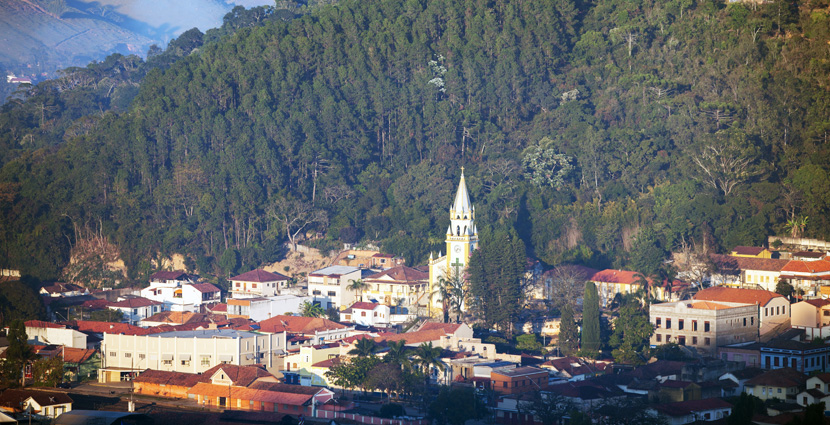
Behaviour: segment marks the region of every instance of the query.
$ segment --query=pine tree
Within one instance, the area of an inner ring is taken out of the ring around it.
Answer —
[[[595,356],[599,353],[599,349],[601,344],[600,333],[600,321],[599,298],[596,286],[593,282],[586,282],[583,300],[582,340],[582,349],[586,356]]]
[[[565,304],[561,311],[560,328],[558,343],[561,351],[564,355],[569,356],[574,354],[578,351],[579,343],[579,329],[574,319],[573,310],[569,304]]]

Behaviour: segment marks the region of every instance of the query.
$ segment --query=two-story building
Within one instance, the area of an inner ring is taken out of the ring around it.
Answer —
[[[57,345],[80,349],[87,349],[87,335],[74,329],[68,328],[67,326],[54,323],[37,320],[25,321],[25,327],[27,338],[36,344]]]
[[[729,302],[746,304],[751,305],[757,305],[759,310],[759,331],[761,336],[773,331],[778,327],[788,322],[790,318],[790,303],[786,298],[777,293],[760,289],[736,288],[719,286],[707,288],[700,291],[694,296],[694,300],[721,302]]]
[[[164,311],[199,312],[202,306],[216,304],[221,302],[221,290],[213,284],[207,283],[179,283],[183,281],[172,279],[170,280],[153,282],[149,287],[143,288],[140,292],[141,297],[162,303]]]
[[[525,366],[512,369],[503,369],[491,371],[490,386],[496,393],[503,394],[516,394],[528,392],[546,390],[549,384],[549,378],[550,374],[548,370],[530,366]]]
[[[120,311],[123,315],[123,321],[128,324],[137,325],[140,321],[164,310],[164,305],[161,301],[156,301],[142,297],[121,298],[118,302],[110,303],[107,307],[112,310]]]
[[[308,275],[308,294],[313,297],[314,303],[318,303],[324,310],[331,308],[344,308],[352,304],[355,300],[355,292],[347,288],[353,282],[362,279],[362,272],[359,268],[347,266],[330,266],[313,272]]]
[[[364,280],[367,286],[362,292],[362,301],[375,300],[380,303],[391,306],[401,306],[416,314],[416,309],[425,309],[428,304],[428,297],[427,293],[429,274],[407,266],[398,266],[367,276]]]
[[[796,329],[803,329],[808,337],[812,339],[817,337],[822,338],[830,337],[830,299],[811,299],[792,304],[791,309],[791,326]]]
[[[269,368],[276,368],[279,360],[285,351],[286,343],[285,333],[264,334],[226,329],[211,329],[211,330],[177,331],[143,335],[132,335],[105,333],[101,348],[104,366],[99,373],[99,382],[119,381],[145,369],[150,369],[194,373],[200,373],[220,364],[247,365],[262,364]]]
[[[261,321],[275,316],[300,313],[302,306],[305,302],[313,302],[313,298],[293,295],[275,295],[277,296],[262,297],[231,298],[227,299],[227,318],[245,318],[257,321]]]
[[[259,269],[256,269],[230,278],[231,285],[230,291],[233,298],[259,297],[271,297],[279,294],[281,290],[288,287],[289,278],[279,273],[274,273]]]
[[[656,329],[649,342],[654,346],[672,342],[695,349],[705,354],[715,354],[718,346],[743,342],[758,341],[759,333],[758,306],[739,303],[703,301],[692,300],[650,305],[650,321]]]

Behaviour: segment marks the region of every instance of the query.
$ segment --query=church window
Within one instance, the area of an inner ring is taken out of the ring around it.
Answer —
[[[456,234],[459,235],[460,235],[460,226],[457,225]]]
[[[464,234],[467,234],[467,227],[465,224],[464,229]]]

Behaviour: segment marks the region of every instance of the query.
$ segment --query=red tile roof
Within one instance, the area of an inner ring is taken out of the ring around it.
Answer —
[[[433,322],[424,322],[417,330],[422,331],[434,330],[439,329],[443,331],[447,334],[453,334],[460,328],[460,324],[447,323]]]
[[[741,257],[737,257],[724,255],[712,254],[710,257],[721,270],[750,270],[759,271],[780,272],[787,264],[790,260],[761,258]]]
[[[766,305],[773,300],[778,298],[783,299],[783,296],[774,292],[765,290],[738,288],[733,288],[717,286],[699,291],[694,297],[695,300],[730,302],[752,304],[756,304],[762,306]]]
[[[782,387],[800,387],[805,385],[807,380],[807,376],[797,370],[790,368],[782,368],[767,371],[764,373],[747,381],[745,386],[755,386],[759,385],[763,386]]]
[[[253,389],[249,388],[232,386],[231,387],[211,384],[202,382],[189,389],[188,394],[210,397],[229,397],[233,399],[241,400],[245,401],[249,400],[300,406],[308,404],[314,396],[312,395],[291,393]]]
[[[24,323],[25,327],[38,328],[52,328],[65,329],[66,326],[53,323],[39,320],[29,320]]]
[[[227,311],[227,304],[225,303],[218,303],[211,307],[210,306],[210,311],[218,313],[226,313]]]
[[[384,335],[374,338],[376,342],[405,341],[407,345],[412,344],[418,344],[428,342],[436,342],[446,335],[446,332],[440,329],[433,329],[430,330],[411,332],[399,334]]]
[[[373,310],[377,307],[381,305],[382,304],[377,303],[365,302],[356,302],[349,307],[351,309],[369,310]]]
[[[110,303],[107,299],[96,299],[94,300],[88,300],[83,303],[83,307],[86,309],[93,309],[98,310],[107,308]]]
[[[65,392],[55,391],[41,391],[22,389],[7,389],[0,394],[0,406],[8,407],[16,411],[20,411],[22,402],[31,397],[41,406],[51,406],[63,404],[70,404],[74,401]]]
[[[429,274],[410,267],[400,265],[374,274],[367,277],[365,280],[380,280],[387,276],[392,279],[393,283],[422,283],[429,279]]]
[[[228,280],[234,281],[255,282],[262,282],[285,281],[289,280],[289,278],[285,276],[278,273],[273,273],[269,272],[260,269],[256,269],[251,271],[235,276]]]
[[[151,330],[123,323],[100,322],[94,321],[77,321],[76,325],[79,331],[83,332],[102,333],[133,335],[147,335],[153,333]]]
[[[156,301],[141,297],[133,297],[115,303],[109,304],[109,307],[124,308],[137,308],[151,306],[156,305],[160,305],[163,303]]]
[[[198,283],[190,285],[193,287],[193,288],[202,293],[221,292],[220,288],[219,288],[214,285],[210,283]]]
[[[273,375],[263,368],[256,366],[242,366],[226,364],[220,364],[209,369],[201,375],[206,378],[201,382],[208,382],[211,377],[221,369],[232,381],[234,385],[245,387],[250,385],[260,378],[274,377]]]
[[[311,395],[315,395],[329,390],[319,387],[311,387],[298,385],[294,385],[275,382],[268,382],[258,381],[248,387],[252,389],[298,394]]]
[[[737,246],[732,250],[735,254],[742,255],[751,255],[755,256],[767,249],[764,247],[742,246]]]
[[[830,272],[830,261],[823,259],[812,261],[796,260],[790,260],[781,270],[782,272],[801,273],[825,273]]]
[[[718,303],[710,301],[700,301],[698,302],[694,302],[690,304],[691,308],[697,309],[708,310],[719,310],[733,308],[733,307]]]
[[[297,316],[291,316],[279,315],[259,322],[261,332],[278,333],[285,331],[290,333],[305,334],[313,334],[317,331],[333,330],[338,329],[344,329],[348,327],[341,324],[327,319]]]
[[[637,282],[637,276],[638,272],[609,269],[607,269],[596,273],[587,280],[594,282],[613,283],[634,284]]]
[[[82,363],[90,359],[96,353],[96,349],[84,349],[68,347],[63,347],[62,351],[63,355],[63,361],[67,363]]]

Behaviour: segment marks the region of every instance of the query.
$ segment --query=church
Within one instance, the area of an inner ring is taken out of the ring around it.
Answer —
[[[471,255],[478,245],[478,236],[475,221],[475,209],[471,203],[464,177],[464,170],[462,166],[459,185],[449,212],[450,216],[450,224],[447,230],[446,239],[446,255],[439,254],[438,259],[430,255],[429,268],[429,293],[433,294],[430,301],[433,315],[439,314],[442,310],[442,301],[437,289],[440,285],[439,280],[448,275],[448,271],[452,273],[461,274],[465,272]]]

